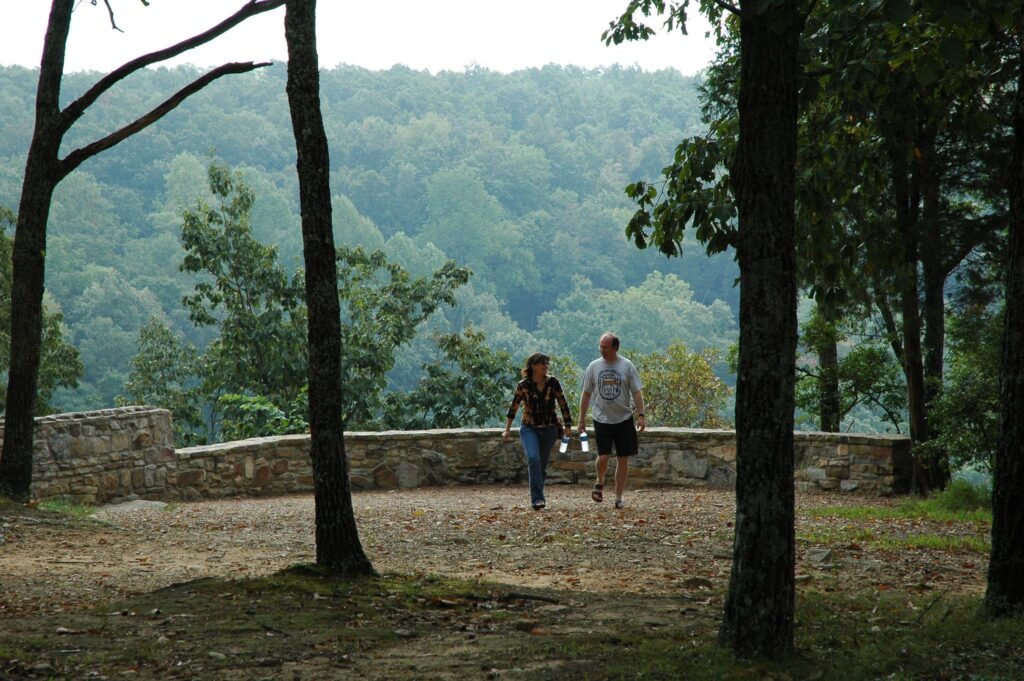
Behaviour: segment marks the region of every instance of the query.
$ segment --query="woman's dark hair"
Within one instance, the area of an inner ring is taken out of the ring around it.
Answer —
[[[550,362],[550,358],[545,354],[541,352],[536,352],[527,358],[526,362],[521,372],[522,378],[527,379],[532,379],[532,368],[535,364],[544,363],[546,364]]]

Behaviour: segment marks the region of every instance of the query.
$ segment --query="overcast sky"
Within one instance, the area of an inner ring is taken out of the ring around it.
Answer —
[[[704,67],[713,56],[713,40],[705,37],[707,25],[701,16],[692,16],[688,35],[659,35],[647,42],[605,47],[599,35],[627,4],[627,0],[413,0],[364,1],[318,0],[318,47],[321,67],[350,64],[378,70],[400,63],[420,71],[461,70],[472,64],[503,72],[555,63],[592,68],[616,63],[651,70],[674,68],[690,76]],[[245,0],[151,0],[148,8],[138,0],[111,0],[121,33],[112,30],[103,0],[80,0],[74,15],[65,70],[109,70],[134,57],[178,42],[211,26],[240,8]],[[189,62],[204,66],[231,61],[264,60],[284,61],[283,8],[246,21],[207,47],[194,50],[167,65]],[[0,26],[0,64],[36,67],[39,62],[50,3],[45,0],[0,0],[3,20]]]

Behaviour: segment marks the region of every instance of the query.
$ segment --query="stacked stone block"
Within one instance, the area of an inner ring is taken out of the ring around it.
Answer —
[[[797,433],[795,437],[795,478],[798,489],[815,489],[883,495],[904,493],[908,491],[912,465],[909,438],[904,436],[825,433]]]
[[[127,407],[116,409],[43,417],[36,421],[33,493],[38,498],[64,498],[81,503],[107,503],[141,498],[171,500],[307,493],[313,490],[308,434],[270,437],[174,450],[170,413],[162,409]],[[465,484],[523,484],[528,476],[518,436],[503,442],[500,429],[455,429],[446,430],[346,433],[345,441],[353,490],[392,489]],[[909,438],[898,436],[796,432],[794,471],[797,488],[887,496],[905,491],[910,474]],[[631,463],[630,486],[682,486],[732,488],[735,484],[735,433],[731,431],[652,427],[640,436],[640,451]],[[595,452],[582,453],[575,438],[568,454],[553,453],[548,483],[590,484],[595,476]]]
[[[120,498],[162,497],[168,482],[168,471],[173,469],[176,458],[173,443],[170,411],[145,407],[120,408],[77,413],[69,413],[36,418],[34,433],[33,495],[38,498],[61,498],[80,503],[96,503]],[[4,430],[0,424],[0,442]]]

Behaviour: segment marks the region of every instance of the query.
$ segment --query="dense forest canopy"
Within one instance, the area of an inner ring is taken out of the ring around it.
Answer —
[[[474,272],[469,283],[457,290],[457,305],[440,307],[398,356],[388,378],[393,389],[412,389],[422,377],[423,365],[441,356],[433,337],[472,327],[484,333],[489,346],[518,358],[540,348],[583,365],[596,355],[596,337],[607,328],[618,329],[630,351],[650,353],[680,341],[693,351],[724,350],[735,340],[736,268],[729,252],[709,259],[697,243],[685,250],[683,259],[669,261],[631,247],[622,234],[631,210],[622,188],[632,179],[659,175],[666,149],[701,127],[696,80],[671,71],[651,73],[625,68],[596,70],[552,66],[504,75],[479,68],[433,75],[400,67],[380,72],[344,66],[321,73],[325,125],[331,148],[335,235],[338,245],[380,249],[415,276],[426,276],[451,258]],[[141,329],[155,316],[186,342],[202,349],[213,339],[209,328],[192,325],[181,298],[192,293],[198,276],[182,272],[182,214],[200,200],[211,201],[206,169],[213,159],[239,171],[256,194],[251,216],[253,238],[277,247],[278,262],[293,272],[301,263],[298,197],[283,64],[215,83],[162,121],[86,164],[58,187],[50,219],[46,280],[53,307],[63,314],[66,338],[79,349],[85,373],[77,389],[58,389],[50,404],[55,411],[109,407],[124,390]],[[37,71],[18,67],[0,67],[0,205],[16,206],[30,133]],[[69,146],[125,124],[130,112],[153,105],[154,93],[177,89],[197,74],[191,67],[146,70],[133,76],[103,100],[70,132]],[[97,74],[67,75],[63,96],[69,99],[88,88]]]

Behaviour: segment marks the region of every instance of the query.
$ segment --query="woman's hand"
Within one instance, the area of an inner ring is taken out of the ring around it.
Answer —
[[[506,428],[502,433],[502,437],[504,441],[508,441],[512,438],[511,437],[510,429]]]

